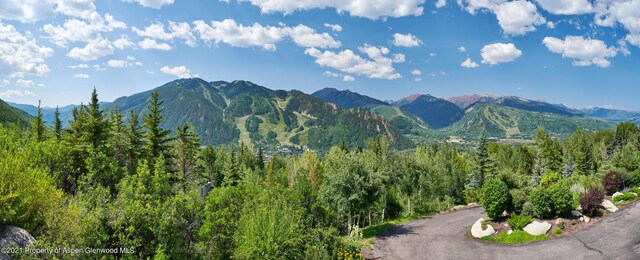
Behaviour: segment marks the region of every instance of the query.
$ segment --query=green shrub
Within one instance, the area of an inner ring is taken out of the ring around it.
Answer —
[[[544,218],[558,215],[562,215],[567,213],[574,208],[574,201],[570,189],[562,182],[558,182],[553,184],[552,184],[547,188],[541,187],[532,192],[530,199],[535,215]]]
[[[513,189],[509,191],[512,198],[512,209],[511,207],[512,212],[521,213],[522,213],[525,204],[528,200],[527,192],[523,189]]]
[[[560,228],[555,228],[553,231],[553,233],[559,236],[560,236],[564,233],[563,232]]]
[[[636,195],[640,195],[640,188],[636,187],[631,188],[629,191],[635,193]]]
[[[530,216],[524,215],[512,214],[508,220],[507,221],[510,226],[515,230],[521,230],[532,221],[532,217]]]
[[[628,185],[632,186],[636,186],[640,185],[640,169],[638,169],[636,170],[628,173],[625,178],[625,184]]]
[[[556,183],[561,180],[561,176],[559,173],[553,172],[547,172],[547,173],[543,175],[540,181],[539,187],[546,188]]]
[[[481,190],[481,194],[480,203],[484,208],[487,214],[491,218],[497,218],[501,216],[503,212],[509,208],[511,204],[511,197],[508,188],[506,184],[500,180],[495,178],[487,180]]]
[[[623,201],[631,201],[636,199],[637,198],[636,195],[635,195],[630,192],[625,192],[621,195],[617,195],[619,196],[614,197],[613,202],[615,203]]]
[[[563,229],[565,229],[565,222],[563,222],[565,221],[561,222],[558,224],[558,228]]]

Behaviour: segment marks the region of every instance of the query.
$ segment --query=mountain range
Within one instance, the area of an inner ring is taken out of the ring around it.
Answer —
[[[426,141],[445,140],[454,137],[474,140],[484,131],[491,137],[501,139],[531,139],[538,127],[543,127],[553,135],[564,138],[579,128],[594,131],[613,128],[618,121],[640,122],[640,113],[606,108],[575,109],[565,106],[511,96],[505,97],[482,94],[468,95],[443,99],[429,95],[417,94],[395,101],[383,101],[351,91],[326,88],[309,95],[297,90],[274,90],[243,80],[209,82],[198,78],[176,80],[150,90],[100,104],[106,109],[118,107],[126,116],[132,111],[144,115],[151,93],[158,91],[166,117],[162,126],[173,131],[186,122],[193,125],[203,144],[221,145],[243,142],[261,146],[276,147],[285,146],[308,147],[315,150],[324,150],[344,140],[351,147],[362,145],[366,139],[379,135],[387,135],[396,148],[407,148]],[[19,125],[28,125],[29,115],[36,115],[37,107],[29,105],[0,102],[0,123],[15,122]],[[61,118],[67,125],[74,105],[59,108]],[[43,118],[50,124],[53,120],[54,108],[43,108]]]

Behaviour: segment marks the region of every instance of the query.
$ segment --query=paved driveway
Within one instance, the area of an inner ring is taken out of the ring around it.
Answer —
[[[490,244],[468,239],[466,235],[467,231],[476,220],[481,217],[486,218],[481,207],[476,207],[438,215],[410,222],[393,228],[375,241],[374,258],[380,259],[552,259],[640,259],[640,203],[637,202],[618,211],[604,220],[576,233],[564,237],[517,245]]]

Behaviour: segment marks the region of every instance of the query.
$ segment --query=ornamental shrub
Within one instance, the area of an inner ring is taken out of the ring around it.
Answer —
[[[604,198],[604,190],[597,188],[592,188],[582,195],[580,199],[580,203],[581,209],[583,214],[592,217],[597,215],[597,209],[602,202]]]
[[[566,214],[567,213],[574,208],[574,203],[571,191],[563,182],[557,182],[546,188],[541,187],[532,192],[530,199],[535,215],[539,217],[543,218]]]
[[[614,203],[616,203],[620,201],[631,201],[636,199],[636,195],[635,195],[630,192],[625,192],[621,195],[616,196],[613,200]]]
[[[616,192],[622,185],[622,179],[621,174],[615,171],[608,171],[602,178],[602,184],[607,194],[610,195]]]
[[[503,212],[511,206],[511,197],[507,185],[502,181],[498,179],[494,178],[486,181],[484,185],[481,190],[481,194],[480,203],[484,208],[487,214],[491,218],[497,218],[501,216]]]
[[[510,226],[511,226],[513,230],[521,230],[532,221],[532,217],[522,214],[520,215],[516,214],[512,214],[508,220],[507,221]]]

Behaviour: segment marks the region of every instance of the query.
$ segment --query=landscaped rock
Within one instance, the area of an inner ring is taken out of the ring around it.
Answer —
[[[508,230],[507,233],[509,235],[513,233],[513,230]]]
[[[585,223],[589,223],[590,222],[590,218],[586,216],[584,216],[584,221]]]
[[[572,210],[571,213],[573,216],[578,217],[582,216],[582,215],[579,211],[575,210]]]
[[[483,230],[482,227],[482,223],[484,220],[483,218],[479,218],[473,225],[471,229],[471,233],[473,237],[478,238],[480,238],[488,236],[493,235],[495,232],[494,228],[491,225],[487,224],[486,226],[487,228]]]
[[[551,228],[551,224],[548,223],[543,221],[544,222],[533,221],[533,222],[524,227],[523,230],[528,233],[532,235],[539,235],[546,234]]]
[[[623,193],[619,192],[617,192],[613,194],[611,198],[611,200],[615,200],[613,199],[618,196],[623,195]]]
[[[463,209],[467,206],[463,205],[456,205],[458,206],[454,206],[453,209],[454,210],[458,210]]]
[[[468,204],[466,205],[470,207],[475,206],[480,206],[476,203],[470,203]]]
[[[580,220],[581,222],[584,221],[584,217],[580,217]]]
[[[608,200],[604,200],[601,205],[608,211],[612,212],[616,212],[618,209],[612,202]]]
[[[36,241],[28,232],[23,229],[17,227],[11,226],[2,226],[0,229],[0,248],[13,247],[17,246],[21,247],[25,247],[36,243]],[[0,259],[11,259],[10,256],[3,252],[0,252]]]
[[[555,224],[557,225],[561,225],[559,224],[564,222],[565,221],[561,218],[557,218],[559,219],[556,219]]]

